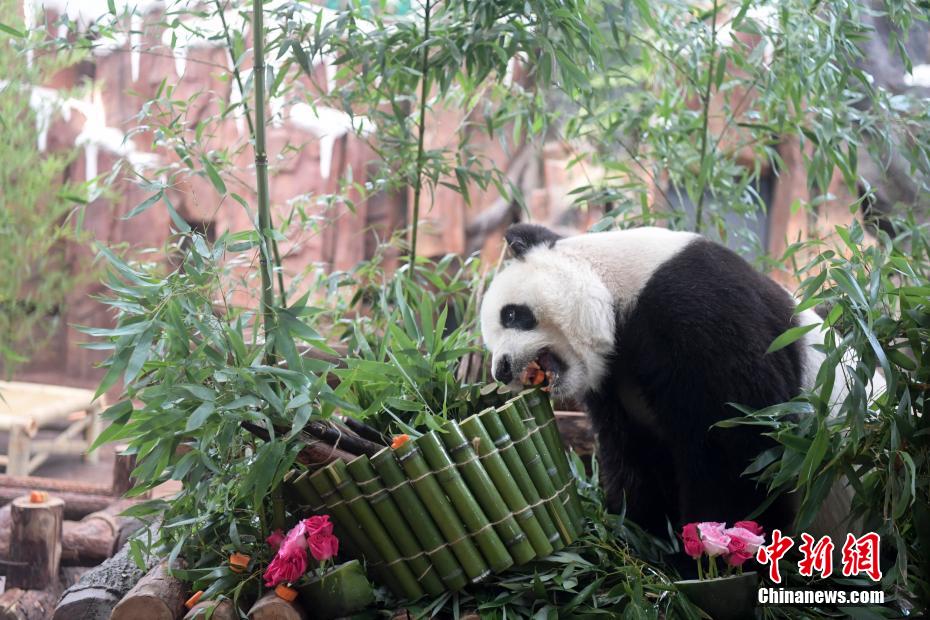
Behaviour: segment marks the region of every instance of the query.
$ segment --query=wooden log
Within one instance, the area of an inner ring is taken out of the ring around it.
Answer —
[[[62,543],[61,566],[96,566],[114,554],[126,542],[127,538],[143,526],[142,522],[135,518],[118,516],[120,512],[135,503],[129,500],[121,500],[112,504],[105,509],[85,516],[81,521],[64,520],[62,528]],[[11,521],[9,504],[0,509],[0,573],[5,573],[6,567],[3,561],[9,560],[10,530]]]
[[[235,611],[232,602],[227,599],[220,601],[212,600],[199,602],[187,612],[183,620],[193,620],[197,619],[204,620],[208,617],[206,614],[211,613],[210,620],[238,620],[239,616]]]
[[[33,501],[37,497],[24,496],[13,500],[11,507],[10,563],[7,572],[7,585],[13,588],[34,589],[39,590],[48,588],[57,583],[61,556],[61,541],[64,503],[61,499],[47,496],[40,501]]]
[[[135,486],[135,480],[131,478],[131,473],[136,467],[136,454],[124,454],[122,449],[117,448],[113,469],[113,475],[111,493],[117,497],[121,497]]]
[[[52,614],[61,592],[61,587],[57,581],[47,589],[29,590],[17,588],[9,588],[0,597],[0,620],[47,620]]]
[[[183,582],[169,574],[167,562],[161,562],[153,568],[133,586],[113,609],[111,620],[175,620],[183,615],[187,588]]]
[[[130,548],[127,543],[115,555],[84,574],[78,582],[66,589],[55,609],[53,620],[108,620],[114,607],[120,600],[141,578],[156,561],[154,556],[143,556],[146,563],[145,570],[140,569],[132,558],[130,552]],[[153,527],[149,534],[156,537],[157,533]]]
[[[143,523],[135,518],[118,516],[121,512],[133,504],[132,500],[121,500],[110,505],[106,509],[89,514],[79,522],[66,521],[63,528],[62,553],[62,565],[96,565],[110,557],[125,543],[127,537],[141,528]]]
[[[64,501],[64,519],[79,520],[89,514],[106,508],[115,501],[112,495],[88,495],[73,493],[50,491],[58,498]],[[24,494],[24,489],[18,488],[8,488],[0,487],[0,504],[5,504]]]
[[[31,476],[20,476],[0,475],[0,487],[15,488],[28,491],[35,490],[56,491],[55,496],[59,492],[106,495],[111,494],[111,487],[106,485],[90,484],[61,479]]]
[[[273,592],[268,592],[253,605],[249,612],[248,616],[250,620],[307,620],[308,616],[298,601],[289,602],[279,597]]]

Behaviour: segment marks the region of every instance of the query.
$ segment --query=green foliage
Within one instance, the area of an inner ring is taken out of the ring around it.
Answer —
[[[32,357],[46,339],[58,329],[68,295],[89,275],[86,264],[79,264],[79,253],[67,244],[86,242],[86,235],[82,229],[83,205],[87,201],[86,188],[63,182],[65,171],[74,158],[75,151],[49,153],[40,151],[39,140],[68,94],[39,88],[49,76],[81,60],[81,53],[67,52],[52,57],[37,56],[27,63],[27,50],[32,43],[19,18],[19,4],[11,0],[0,0],[0,15],[9,23],[0,25],[0,67],[4,68],[0,81],[0,248],[0,366],[7,375]]]
[[[274,330],[263,338],[260,315],[232,304],[233,267],[228,265],[242,246],[242,234],[223,234],[212,247],[198,234],[186,233],[182,246],[188,248],[178,266],[168,273],[155,264],[128,264],[106,250],[109,296],[102,301],[116,311],[116,326],[111,329],[84,328],[86,334],[98,339],[92,347],[112,350],[99,393],[121,380],[125,386],[122,399],[103,414],[110,423],[96,444],[119,440],[127,442],[139,463],[133,473],[139,485],[129,493],[136,496],[170,479],[182,482],[182,490],[169,502],[160,500],[143,503],[132,510],[138,517],[163,513],[160,542],[173,557],[183,552],[191,561],[189,577],[197,577],[197,568],[208,565],[215,580],[210,591],[228,593],[248,586],[255,593],[255,579],[230,572],[224,561],[231,549],[261,556],[275,490],[303,444],[296,437],[308,419],[328,419],[337,407],[349,414],[355,409],[336,395],[325,381],[330,365],[301,355],[308,349],[333,353],[307,321],[320,310],[308,305],[307,296],[285,307],[272,306]],[[242,429],[245,422],[267,429],[270,440],[259,439]],[[282,360],[269,366],[267,359]]]
[[[468,260],[460,267],[455,256],[448,256],[436,264],[421,259],[416,266],[416,276],[409,279],[403,269],[392,277],[380,276],[381,284],[376,289],[354,278],[345,282],[365,293],[355,297],[359,301],[366,301],[369,312],[359,314],[353,319],[342,319],[349,351],[345,368],[333,372],[341,381],[336,393],[356,405],[366,419],[389,432],[393,422],[398,431],[417,434],[419,429],[434,430],[440,428],[443,419],[462,417],[477,387],[463,384],[458,372],[461,359],[479,351],[473,294],[482,287],[477,260]]]
[[[930,513],[930,438],[928,386],[930,374],[930,227],[910,221],[900,221],[894,242],[882,233],[874,246],[863,245],[864,231],[857,225],[837,230],[845,246],[842,251],[824,250],[804,270],[811,275],[802,283],[801,308],[822,305],[828,309],[823,348],[826,358],[811,392],[789,403],[754,412],[736,423],[761,425],[780,445],[760,455],[747,471],[758,472],[774,493],[795,492],[802,501],[797,526],[799,532],[807,528],[835,483],[849,484],[854,492],[850,523],[881,534],[884,548],[893,562],[884,572],[882,589],[900,594],[901,605],[925,609],[930,605]]]

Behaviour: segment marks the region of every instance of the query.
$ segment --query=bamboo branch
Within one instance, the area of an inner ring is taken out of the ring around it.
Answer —
[[[699,176],[701,180],[700,189],[695,215],[695,232],[701,233],[703,210],[707,183],[713,164],[713,159],[711,159],[706,174],[704,168],[707,154],[709,115],[711,96],[711,92],[716,71],[716,53],[717,45],[716,36],[717,32],[718,0],[714,0],[711,18],[711,32],[710,55],[706,87],[703,97],[703,111],[701,145],[699,162],[700,168]]]
[[[421,69],[421,92],[419,107],[418,145],[416,163],[416,177],[415,181],[413,215],[408,277],[413,277],[415,268],[418,226],[422,186],[425,128],[425,119],[428,91],[429,48],[428,46],[430,23],[431,0],[425,0],[424,30]]]
[[[271,222],[268,181],[268,160],[266,151],[265,112],[265,78],[263,9],[261,0],[253,0],[253,52],[254,56],[253,75],[255,86],[255,128],[254,143],[258,204],[258,224],[261,241],[260,247],[260,270],[262,291],[261,302],[266,343],[274,329],[274,313],[273,309],[274,297],[271,259],[269,255],[273,240],[271,233]],[[266,358],[271,356],[266,351]]]

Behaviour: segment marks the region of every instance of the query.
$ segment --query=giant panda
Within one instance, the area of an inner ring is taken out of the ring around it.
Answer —
[[[740,415],[730,402],[757,409],[788,401],[812,385],[825,355],[816,348],[821,338],[819,328],[774,353],[765,353],[775,338],[791,327],[820,322],[813,310],[796,313],[793,296],[730,250],[697,234],[650,227],[563,237],[538,225],[516,224],[504,235],[513,257],[493,279],[483,297],[480,312],[482,338],[491,355],[492,377],[516,390],[522,388],[530,368],[545,373],[552,396],[581,403],[592,419],[609,510],[625,508],[627,517],[656,535],[693,521],[736,521],[746,518],[767,499],[767,489],[742,473],[754,458],[773,444],[756,427],[712,428],[715,423]],[[758,519],[767,529],[790,527],[796,508],[793,498],[785,495],[772,502]]]

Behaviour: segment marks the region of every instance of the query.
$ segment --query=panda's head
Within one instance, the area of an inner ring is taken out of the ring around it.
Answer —
[[[613,350],[616,315],[610,292],[587,260],[566,246],[566,241],[551,231],[540,226],[522,224],[511,227],[506,234],[506,240],[514,257],[495,277],[485,294],[481,308],[481,328],[484,341],[492,355],[492,376],[515,390],[533,382],[533,374],[543,373],[548,389],[557,397],[580,399],[589,391],[597,388],[606,371],[609,357]]]

